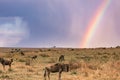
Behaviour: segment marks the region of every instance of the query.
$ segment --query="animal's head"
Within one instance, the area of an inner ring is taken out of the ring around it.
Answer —
[[[0,62],[4,61],[4,59],[2,58],[0,58]]]

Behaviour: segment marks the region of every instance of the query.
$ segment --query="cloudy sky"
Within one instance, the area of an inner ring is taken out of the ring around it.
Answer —
[[[80,48],[82,43],[82,41],[85,35],[85,32],[87,28],[90,21],[94,16],[94,15],[98,8],[105,0],[0,0],[0,47],[50,47],[54,46],[61,47],[71,47]],[[88,46],[87,45],[84,47],[113,47],[119,45],[120,45],[120,0],[107,0],[111,2],[110,3],[103,15],[100,22],[99,21],[99,26],[92,37],[90,42]]]

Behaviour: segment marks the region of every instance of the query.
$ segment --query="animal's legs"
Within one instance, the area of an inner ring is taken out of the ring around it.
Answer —
[[[3,65],[3,69],[5,70],[5,65]]]
[[[44,80],[46,80],[46,74],[47,76],[46,71],[45,69],[44,76]]]
[[[48,79],[50,80],[50,72],[48,72]]]
[[[61,80],[62,69],[60,69],[59,74],[59,80]]]
[[[9,69],[11,69],[11,63],[9,66]]]

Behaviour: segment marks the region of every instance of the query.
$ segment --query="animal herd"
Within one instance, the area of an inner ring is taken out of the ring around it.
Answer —
[[[46,80],[48,76],[48,80],[50,80],[50,73],[54,73],[58,72],[59,73],[58,80],[61,80],[61,76],[62,72],[66,72],[70,71],[70,64],[65,63],[62,61],[65,61],[64,55],[60,55],[58,59],[59,62],[58,63],[54,63],[54,64],[50,66],[46,66],[44,69],[44,80]],[[5,70],[5,66],[8,65],[9,67],[9,69],[11,69],[11,65],[13,61],[13,59],[7,60],[3,58],[0,58],[0,62],[2,65],[4,70]],[[26,55],[23,53],[24,52],[19,49],[14,49],[16,50],[12,50],[11,53],[18,52],[20,52],[21,55]],[[37,55],[35,55],[31,57],[32,60],[37,58]]]

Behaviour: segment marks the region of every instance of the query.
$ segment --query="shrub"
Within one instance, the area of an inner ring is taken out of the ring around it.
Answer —
[[[25,62],[25,60],[23,59],[19,59],[19,62]]]
[[[2,70],[0,70],[0,74],[3,73]]]
[[[77,74],[77,71],[73,71],[72,70],[71,75],[73,75]]]
[[[51,49],[48,49],[48,51],[51,51]]]
[[[14,70],[10,68],[9,67],[8,71],[11,72]]]
[[[0,78],[9,78],[9,76],[7,75],[1,75]]]
[[[116,46],[116,48],[120,48],[120,46]]]

